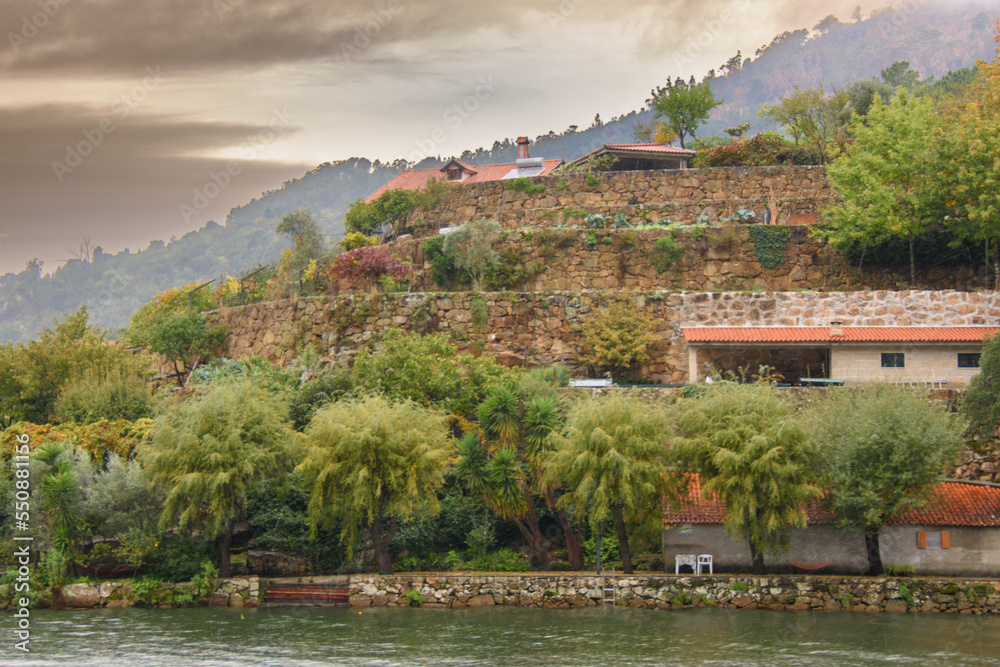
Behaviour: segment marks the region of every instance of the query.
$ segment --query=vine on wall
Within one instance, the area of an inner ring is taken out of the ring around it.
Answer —
[[[787,243],[791,235],[789,228],[784,226],[749,225],[749,230],[754,253],[763,268],[768,269],[773,269],[780,265],[784,254]]]

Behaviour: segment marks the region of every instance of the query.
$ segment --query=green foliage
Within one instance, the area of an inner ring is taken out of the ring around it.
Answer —
[[[601,564],[606,567],[620,560],[619,546],[617,536],[612,532],[603,532],[601,542]],[[585,562],[588,568],[596,565],[597,548],[596,543],[596,536],[593,536],[583,542],[583,549]]]
[[[766,225],[751,225],[749,229],[755,255],[763,268],[768,269],[773,269],[780,265],[783,258],[786,247],[791,235],[790,229],[786,226]]]
[[[588,187],[596,188],[600,183],[600,179],[592,173],[588,173],[586,177],[585,182]]]
[[[798,89],[791,95],[782,99],[777,105],[763,105],[758,114],[784,127],[785,131],[793,137],[796,147],[801,139],[805,139],[819,157],[819,164],[824,164],[838,151],[836,147],[846,139],[845,126],[851,115],[850,102],[847,92],[843,90],[828,95],[821,84],[818,88],[803,90]]]
[[[296,270],[306,265],[309,261],[319,257],[325,252],[325,241],[317,223],[308,209],[303,208],[285,215],[277,226],[275,231],[276,235],[285,235],[291,238],[294,242],[292,266]]]
[[[121,365],[113,366],[82,368],[78,377],[67,382],[63,387],[55,404],[56,417],[61,422],[92,423],[102,419],[111,421],[122,420],[134,421],[152,416],[151,387],[146,380],[148,373],[148,358],[144,355],[133,359],[123,358]]]
[[[476,358],[468,354],[460,355],[444,334],[422,335],[389,328],[382,337],[381,348],[378,352],[368,349],[361,350],[355,358],[352,374],[354,385],[366,393],[380,393],[388,397],[412,400],[422,405],[438,407],[448,412],[463,414],[472,410],[491,385],[511,376],[512,372],[498,365],[492,355]]]
[[[417,589],[411,588],[403,595],[404,599],[408,602],[409,606],[421,607],[424,601],[424,595]]]
[[[359,199],[350,206],[345,219],[345,227],[348,232],[357,232],[366,236],[376,234],[384,226],[399,227],[417,205],[413,191],[405,190],[390,190],[383,193],[377,199],[370,203],[365,203],[364,199]]]
[[[355,383],[350,369],[338,368],[333,368],[319,375],[302,385],[295,391],[290,400],[290,416],[293,427],[298,431],[302,431],[308,424],[317,409],[328,403],[349,395],[355,388]]]
[[[238,360],[226,359],[217,359],[208,364],[201,365],[190,374],[189,386],[209,385],[237,380],[244,380],[254,384],[272,393],[284,396],[298,388],[301,372],[272,363],[256,355],[247,359]]]
[[[201,562],[201,569],[199,573],[191,578],[191,582],[198,596],[203,598],[212,594],[217,589],[219,570],[208,560]]]
[[[683,257],[686,248],[681,244],[671,235],[662,237],[656,240],[655,244],[649,253],[649,258],[651,263],[658,273],[663,273],[667,271]]]
[[[463,225],[458,229],[446,234],[442,251],[446,255],[454,255],[456,267],[466,272],[471,279],[474,291],[482,291],[486,276],[498,262],[498,253],[493,249],[494,242],[498,239],[501,228],[498,222],[483,219]]]
[[[451,454],[451,441],[444,415],[409,401],[393,401],[379,395],[328,404],[318,411],[307,429],[308,449],[306,457],[295,469],[311,489],[308,515],[314,530],[331,525],[334,520],[342,522],[341,538],[350,553],[359,540],[361,530],[365,530],[373,541],[379,573],[388,574],[392,569],[388,547],[401,521],[414,517],[429,516],[438,512],[437,490],[442,486],[444,472]]]
[[[1000,336],[994,335],[986,339],[980,358],[980,372],[972,378],[970,385],[962,399],[960,410],[963,417],[968,420],[971,431],[979,436],[992,438],[997,436],[997,430],[1000,425]]]
[[[746,582],[738,581],[731,584],[731,590],[738,592],[745,592],[749,590],[749,584]]]
[[[805,432],[793,418],[791,408],[780,399],[773,384],[760,381],[746,384],[727,382],[715,383],[696,395],[682,401],[678,424],[681,436],[674,440],[674,457],[681,470],[700,473],[702,494],[716,494],[725,506],[724,527],[729,534],[749,543],[755,572],[763,573],[763,553],[781,554],[787,549],[791,527],[804,528],[806,524],[806,504],[821,495],[814,471],[816,452]]]
[[[448,289],[455,283],[464,283],[469,281],[468,274],[461,270],[458,264],[459,260],[457,250],[453,248],[445,251],[445,235],[439,235],[428,240],[421,246],[427,262],[431,264],[431,278],[440,287]]]
[[[581,360],[595,367],[609,370],[613,376],[618,376],[646,359],[649,346],[655,339],[653,331],[658,321],[650,314],[639,309],[626,299],[614,300],[610,305],[598,309],[588,316],[584,317],[581,329]]]
[[[898,586],[898,590],[900,597],[906,601],[908,606],[911,607],[915,606],[914,598],[912,594],[908,588],[904,583],[900,582]]]
[[[816,441],[823,443],[822,470],[830,493],[829,502],[840,526],[860,528],[869,539],[875,539],[883,526],[901,513],[923,505],[946,468],[951,465],[962,442],[962,425],[943,406],[930,403],[927,394],[888,385],[875,384],[865,387],[830,390],[810,411],[809,426]],[[870,575],[880,574],[882,569],[878,549],[869,551]]]
[[[775,132],[762,132],[749,139],[739,139],[724,145],[699,151],[693,161],[693,165],[700,168],[713,167],[761,166],[778,165],[805,165],[822,164],[822,159],[816,149],[801,147],[784,139]]]
[[[485,280],[491,287],[497,290],[507,290],[520,288],[524,283],[532,279],[546,268],[544,264],[539,262],[528,262],[526,253],[520,246],[506,245],[498,250],[494,262],[486,271]]]
[[[248,488],[281,473],[290,466],[292,455],[286,421],[287,408],[283,401],[248,381],[235,381],[216,385],[172,406],[156,420],[151,442],[140,447],[140,461],[154,481],[165,488],[166,497],[159,523],[162,531],[177,525],[181,533],[196,529],[209,538],[220,536],[220,573],[229,577],[229,552],[225,547],[234,524],[245,516]]]
[[[474,328],[477,333],[482,333],[489,317],[489,310],[485,301],[480,295],[476,294],[473,298],[471,304],[471,320]]]
[[[183,384],[183,379],[190,371],[196,358],[207,358],[213,356],[224,341],[228,333],[227,327],[223,325],[210,326],[200,314],[194,311],[186,313],[165,313],[161,319],[153,324],[148,331],[149,337],[144,344],[149,352],[162,355],[172,362],[176,372],[178,384]]]
[[[506,183],[505,188],[509,190],[521,191],[527,194],[537,194],[544,191],[544,185],[539,183],[535,183],[530,179],[526,177],[520,177],[511,180]]]
[[[359,232],[350,232],[339,242],[344,251],[349,251],[364,247],[378,245],[379,241],[378,236],[367,236]]]
[[[697,85],[692,78],[689,83],[678,77],[673,83],[668,78],[665,86],[658,86],[652,93],[652,106],[655,111],[654,118],[665,117],[668,128],[680,139],[681,148],[685,147],[684,140],[687,135],[694,138],[697,128],[708,119],[711,110],[723,102],[723,100],[716,100],[707,81]]]
[[[66,582],[68,567],[69,563],[65,552],[60,548],[51,548],[42,555],[40,565],[41,565],[44,582],[47,586],[55,588],[60,588],[64,586]]]
[[[544,455],[548,480],[561,482],[568,490],[558,501],[560,507],[573,509],[595,529],[609,522],[614,523],[625,573],[632,573],[628,531],[648,523],[660,526],[662,522],[662,503],[667,490],[667,478],[663,473],[666,462],[666,442],[670,426],[665,411],[650,410],[648,404],[616,393],[602,398],[581,400],[569,409],[565,429],[549,438],[554,451]]]

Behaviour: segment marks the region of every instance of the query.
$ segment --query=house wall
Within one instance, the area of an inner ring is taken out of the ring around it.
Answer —
[[[882,544],[883,562],[901,565],[912,565],[917,573],[932,572],[937,574],[962,576],[966,575],[993,576],[1000,574],[1000,528],[920,526],[890,526],[883,530]],[[918,548],[917,533],[922,530],[929,531],[948,530],[950,535],[950,549]]]
[[[880,553],[884,565],[912,566],[917,573],[956,576],[1000,576],[1000,528],[913,526],[887,526],[880,533]],[[868,566],[864,537],[859,529],[843,530],[824,525],[814,525],[805,530],[792,530],[789,551],[780,557],[765,556],[765,566],[789,568],[788,560],[804,564],[816,564],[835,561],[817,573],[832,571],[864,573]],[[716,571],[750,567],[752,562],[748,546],[729,537],[720,524],[697,524],[690,526],[666,528],[663,533],[663,559],[668,571],[673,572],[675,554],[712,554]],[[951,549],[917,548],[917,532],[921,530],[935,531],[948,530],[951,538]],[[690,530],[689,534],[682,534],[683,530]]]
[[[967,386],[973,376],[979,373],[979,368],[958,368],[958,353],[976,353],[981,351],[982,345],[954,345],[922,346],[913,344],[885,343],[871,346],[853,346],[835,345],[831,351],[831,373],[829,377],[843,379],[847,383],[878,382],[941,382],[953,385]],[[903,368],[882,368],[881,363],[881,353],[901,352],[905,355]]]

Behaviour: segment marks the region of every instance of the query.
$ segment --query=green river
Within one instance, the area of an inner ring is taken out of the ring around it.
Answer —
[[[326,666],[480,665],[548,667],[659,665],[1000,665],[1000,619],[991,616],[782,612],[705,609],[658,611],[606,607],[557,610],[498,607],[459,609],[368,608],[361,612],[347,608],[285,607],[256,609],[206,608],[167,610],[122,609],[79,611],[34,611],[31,615],[30,654],[14,649],[14,618],[9,612],[0,616],[6,645],[0,655],[0,665],[89,665],[106,667],[241,666]]]

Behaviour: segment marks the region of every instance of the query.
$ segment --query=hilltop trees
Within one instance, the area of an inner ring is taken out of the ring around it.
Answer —
[[[700,84],[696,83],[693,78],[689,83],[679,78],[672,82],[668,77],[665,86],[659,86],[652,91],[652,106],[655,112],[654,118],[665,117],[668,128],[680,139],[681,148],[685,147],[684,138],[689,135],[694,139],[697,128],[708,119],[711,110],[723,102],[723,100],[716,100],[707,81]]]
[[[879,540],[881,528],[894,517],[922,505],[947,466],[952,462],[962,441],[962,425],[943,407],[930,404],[926,393],[917,393],[886,385],[873,385],[867,387],[828,391],[811,412],[811,430],[815,439],[823,444],[824,455],[820,462],[829,492],[828,501],[841,527],[858,527],[864,532],[870,575],[875,577],[883,572]]]

